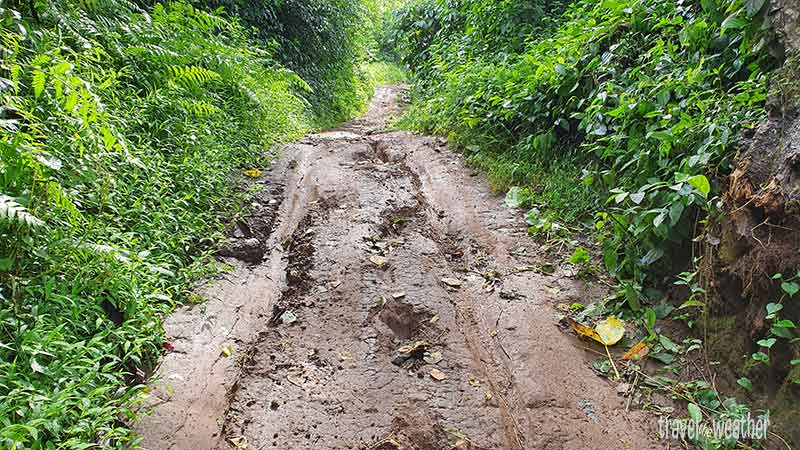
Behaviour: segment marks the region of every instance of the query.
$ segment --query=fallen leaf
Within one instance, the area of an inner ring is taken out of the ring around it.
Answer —
[[[468,440],[460,439],[462,440],[457,441],[455,445],[453,446],[453,450],[470,450],[472,447]]]
[[[401,299],[407,296],[405,292],[396,292],[391,294],[394,299],[397,300]]]
[[[638,361],[644,359],[649,353],[649,348],[643,341],[636,344],[627,351],[624,355],[622,359],[625,360],[631,360]]]
[[[250,178],[258,178],[262,176],[263,174],[261,170],[255,168],[253,169],[246,170],[242,173],[244,173],[244,175]]]
[[[400,347],[397,351],[402,354],[411,354],[426,350],[431,346],[429,342],[425,341],[417,341],[413,344],[405,345]]]
[[[435,324],[440,320],[440,316],[437,314],[438,315],[434,315],[429,321],[430,324]]]
[[[423,359],[426,363],[434,365],[442,361],[443,357],[442,353],[437,351],[438,352],[426,353],[426,354]]]
[[[438,381],[442,381],[446,379],[448,377],[440,370],[435,368],[430,371],[430,375],[434,380]]]
[[[237,437],[239,438],[234,438],[230,439],[231,444],[233,445],[236,450],[246,450],[250,447],[249,446],[247,439],[244,437]]]
[[[611,316],[606,319],[597,323],[595,330],[600,338],[600,342],[607,346],[611,346],[619,342],[625,334],[625,324],[614,316]]]
[[[573,319],[568,318],[569,323],[572,329],[578,334],[583,336],[588,337],[598,342],[603,343],[602,339],[600,337],[594,329],[585,325],[581,324]]]
[[[296,314],[291,311],[285,311],[280,317],[280,319],[284,325],[290,325],[298,321],[298,316],[297,318]]]
[[[387,264],[387,259],[384,257],[376,255],[373,256],[368,259],[377,267],[380,268],[384,268]]]
[[[232,355],[233,351],[232,347],[229,344],[221,349],[221,354],[225,357],[229,357]]]
[[[480,387],[481,383],[478,379],[472,376],[471,376],[468,381],[469,384],[473,387]]]
[[[458,288],[462,286],[462,281],[458,279],[449,277],[446,277],[441,279],[442,283],[443,283],[448,286],[454,288]]]

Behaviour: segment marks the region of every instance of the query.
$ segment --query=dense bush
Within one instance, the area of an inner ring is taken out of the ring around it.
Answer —
[[[362,88],[368,76],[363,70],[366,49],[371,43],[369,13],[377,7],[366,2],[343,0],[268,0],[264,1],[232,0],[211,0],[212,5],[221,6],[227,11],[240,17],[249,25],[255,28],[265,43],[278,47],[277,57],[282,63],[299,74],[310,86],[313,92],[308,96],[318,114],[320,125],[326,126],[352,117],[369,92]]]
[[[326,50],[294,41],[292,65],[311,77],[335,104],[317,112],[307,106],[308,84],[278,61],[275,47],[266,46],[233,19],[202,11],[182,2],[157,4],[146,11],[128,0],[61,0],[35,3],[17,2],[0,6],[0,252],[0,448],[131,448],[136,442],[129,429],[134,405],[141,398],[143,378],[162,352],[162,317],[187,297],[191,282],[207,272],[207,258],[222,235],[224,217],[234,213],[245,197],[233,188],[230,176],[240,169],[264,166],[271,147],[300,135],[315,123],[343,117],[360,108],[350,66],[342,76],[314,72],[334,69],[335,60],[356,59],[347,45],[319,69],[303,65]],[[320,2],[327,14],[352,15],[353,4]],[[300,33],[311,23],[285,23],[287,33]],[[298,55],[310,46],[315,54]]]
[[[633,0],[575,1],[561,15],[562,2],[510,0],[499,2],[477,0],[419,0],[398,14],[393,34],[404,61],[418,80],[412,126],[453,136],[475,164],[487,169],[499,188],[515,184],[532,185],[532,200],[562,211],[553,221],[581,217],[581,211],[598,212],[591,222],[604,237],[604,257],[607,268],[621,279],[631,306],[638,309],[640,287],[647,274],[672,267],[675,261],[688,259],[687,244],[695,234],[700,212],[713,209],[716,189],[709,180],[730,170],[730,161],[743,129],[751,128],[762,118],[766,92],[766,72],[773,64],[767,35],[768,11],[764,1],[718,0],[687,1]],[[532,13],[514,16],[503,12],[527,9]]]

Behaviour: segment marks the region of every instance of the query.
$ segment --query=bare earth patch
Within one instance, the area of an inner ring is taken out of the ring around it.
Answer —
[[[205,290],[206,304],[180,310],[167,322],[167,332],[176,350],[167,355],[153,389],[152,413],[137,425],[147,447],[154,450],[285,449],[539,449],[657,449],[651,417],[629,410],[613,385],[592,373],[585,351],[558,328],[554,304],[590,299],[602,293],[602,288],[584,284],[559,270],[551,276],[524,269],[544,261],[536,244],[527,237],[523,221],[491,193],[487,183],[464,166],[461,156],[447,151],[439,139],[386,130],[388,122],[400,112],[403,88],[380,88],[367,115],[339,130],[314,135],[288,149],[265,180],[281,189],[271,189],[277,209],[263,259],[255,265],[237,264],[237,270]]]

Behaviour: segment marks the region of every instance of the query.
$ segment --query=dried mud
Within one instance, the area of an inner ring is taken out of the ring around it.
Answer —
[[[520,269],[542,262],[536,244],[526,237],[524,222],[491,193],[487,183],[464,166],[460,156],[443,150],[443,141],[385,129],[402,105],[403,88],[382,88],[366,116],[341,129],[315,135],[285,149],[284,155],[265,179],[283,188],[274,190],[276,210],[262,260],[256,265],[237,264],[237,270],[205,289],[207,303],[177,312],[166,325],[176,351],[166,356],[154,388],[153,412],[138,424],[146,446],[152,450],[293,449],[539,449],[656,449],[651,420],[645,413],[628,411],[612,385],[592,373],[584,350],[558,328],[554,305],[600,295],[602,290],[557,272],[551,276]]]

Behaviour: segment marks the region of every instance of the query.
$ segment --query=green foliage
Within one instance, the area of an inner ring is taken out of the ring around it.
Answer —
[[[711,180],[727,172],[742,131],[755,126],[764,116],[768,72],[775,63],[767,50],[770,38],[765,32],[769,8],[740,1],[665,2],[654,0],[621,0],[557,2],[419,0],[399,13],[392,34],[416,82],[415,103],[406,122],[415,129],[447,134],[500,185],[532,185],[537,192],[555,184],[549,174],[568,165],[583,172],[566,180],[576,188],[559,190],[563,195],[542,196],[555,205],[571,204],[594,211],[608,269],[625,282],[640,287],[650,274],[668,272],[676,261],[688,260],[687,244],[695,236],[697,219],[716,208],[718,191]],[[539,12],[512,18],[506,13],[524,6]],[[584,189],[609,200],[604,206],[585,193]]]
[[[793,277],[787,278],[780,273],[773,276],[773,280],[780,282],[781,298],[775,303],[767,303],[766,308],[766,314],[764,318],[769,328],[769,332],[762,338],[755,341],[755,346],[758,351],[753,353],[748,364],[751,368],[762,364],[769,366],[773,364],[770,354],[774,349],[788,349],[788,355],[796,355],[800,350],[800,339],[797,335],[797,325],[791,320],[781,318],[781,314],[784,310],[784,302],[793,300],[800,291],[798,283],[800,279],[800,273]],[[774,365],[781,364],[786,365],[786,361],[776,361]],[[800,379],[792,379],[792,383],[800,383]],[[797,364],[793,359],[789,364],[793,366]]]
[[[212,0],[208,2],[195,2],[223,8],[257,30],[258,35],[264,42],[277,49],[276,58],[308,83],[309,89],[304,95],[312,105],[317,114],[315,125],[322,127],[330,126],[353,117],[372,94],[371,90],[363,89],[363,84],[370,82],[362,64],[376,59],[367,57],[367,50],[375,46],[373,17],[377,18],[379,3],[372,1],[330,0],[269,0],[261,1],[239,0]]]
[[[182,2],[157,4],[147,11],[126,0],[61,0],[35,3],[35,12],[23,1],[16,11],[0,5],[0,300],[0,448],[34,449],[137,448],[130,429],[135,405],[142,399],[144,376],[155,367],[163,346],[162,318],[187,297],[192,282],[214,270],[209,257],[223,236],[224,220],[242,207],[246,194],[235,189],[229,177],[241,169],[268,166],[271,148],[301,135],[319,120],[303,97],[310,89],[303,79],[275,59],[275,49],[263,45],[234,19],[207,12]],[[326,95],[339,98],[337,114],[323,107],[323,121],[360,108],[351,80],[333,82]],[[303,23],[284,24],[298,34]],[[351,58],[352,48],[333,59]],[[300,68],[308,60],[293,61]]]

